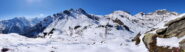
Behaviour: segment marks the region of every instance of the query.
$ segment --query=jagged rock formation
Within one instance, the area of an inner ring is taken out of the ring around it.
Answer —
[[[157,38],[169,38],[176,37],[180,39],[180,38],[184,37],[185,33],[185,22],[184,24],[185,20],[185,16],[181,16],[183,17],[180,17],[174,20],[169,21],[166,25],[165,23],[166,28],[159,29],[153,32],[157,32],[155,33],[149,33],[145,34],[144,38],[143,36],[143,41],[148,49],[149,49],[150,52],[156,52],[154,51],[159,52],[185,52],[185,49],[183,45],[185,44],[184,40],[183,38],[181,42],[181,39],[179,43],[179,41],[175,41],[180,44],[179,47],[174,47],[170,48],[170,46],[165,47],[167,46],[159,46],[156,44],[161,42],[157,42]]]
[[[137,45],[141,42],[140,38],[141,34],[139,32],[132,40],[132,41],[136,41],[135,44],[136,45]]]

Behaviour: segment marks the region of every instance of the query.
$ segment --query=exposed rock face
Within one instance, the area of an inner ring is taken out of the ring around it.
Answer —
[[[185,52],[185,39],[183,40],[180,42],[179,41],[180,47],[181,52]]]
[[[162,29],[160,29],[155,32],[160,35],[160,34],[164,34],[166,32],[166,28]]]
[[[178,18],[176,19],[169,22],[170,23],[168,23],[164,25],[168,27],[167,28],[156,30],[156,33],[149,33],[145,34],[144,38],[143,36],[143,41],[146,47],[148,48],[149,52],[185,52],[185,45],[184,47],[185,43],[185,40],[180,41],[179,44],[180,44],[179,47],[174,47],[170,48],[168,45],[167,47],[159,46],[156,45],[157,41],[157,37],[160,38],[168,38],[175,37],[180,38],[184,36],[185,34],[185,16],[184,16],[180,18]]]
[[[139,44],[141,40],[138,38],[142,35],[139,33],[135,36],[137,37],[133,37],[135,38],[131,40],[136,42],[135,45],[138,45]]]
[[[185,16],[181,17],[183,18],[179,18],[172,21],[165,25],[169,26],[168,27],[165,33],[163,34],[166,35],[166,37],[171,37],[175,36],[180,38],[181,37],[185,35]]]

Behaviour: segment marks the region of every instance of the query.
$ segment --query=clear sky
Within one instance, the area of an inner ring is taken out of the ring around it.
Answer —
[[[95,14],[103,15],[108,14],[116,10],[120,10],[127,11],[133,14],[135,14],[139,12],[152,12],[159,9],[166,9],[171,11],[175,11],[180,13],[184,13],[185,11],[185,0],[0,0],[0,19],[4,18],[17,17],[23,16],[28,17],[34,17],[38,16],[38,17],[42,16],[46,16],[51,15],[55,13],[60,12],[64,10],[72,8],[76,9],[77,8],[81,8],[85,9],[88,13]]]

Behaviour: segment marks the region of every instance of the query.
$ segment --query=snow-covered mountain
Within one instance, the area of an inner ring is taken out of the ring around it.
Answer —
[[[28,19],[25,18],[27,17],[15,17],[15,18],[7,20],[4,20],[0,21],[0,33],[6,34],[11,33],[17,33],[21,35],[25,35],[26,30],[27,31],[33,26],[40,22],[42,19],[38,18],[33,18],[28,20]]]
[[[0,21],[0,30],[1,28],[0,32],[3,33],[7,34],[8,33],[16,33],[23,34],[26,29],[27,31],[30,27],[31,26],[29,21],[26,19],[24,18],[26,17],[18,17],[8,20],[4,20]]]
[[[84,32],[87,33],[86,30],[91,32],[95,31],[94,34],[95,34],[100,31],[96,31],[99,30],[102,29],[101,31],[102,31],[105,32],[100,34],[104,34],[109,33],[105,31],[119,31],[117,32],[121,34],[134,35],[140,32],[143,33],[144,33],[149,30],[154,29],[154,25],[155,26],[157,26],[159,23],[169,18],[172,18],[179,15],[179,14],[174,12],[170,12],[166,10],[158,10],[152,13],[147,14],[141,13],[140,13],[136,15],[132,15],[127,12],[121,11],[115,11],[112,13],[104,16],[98,15],[94,15],[86,13],[83,9],[76,9],[78,10],[70,9],[72,10],[67,10],[61,13],[58,13],[53,16],[50,16],[53,20],[50,21],[50,20],[46,22],[50,22],[51,24],[48,23],[49,24],[46,28],[40,35],[46,34],[50,34],[49,32],[55,31],[60,34],[73,35],[84,35],[83,31]],[[108,34],[114,34],[114,32],[110,33]],[[92,31],[88,30],[91,29],[92,29]],[[76,33],[80,33],[81,34],[76,34]],[[43,23],[46,24],[48,24],[47,23]],[[47,19],[46,17],[45,20]],[[120,33],[123,32],[125,33]],[[120,31],[122,32],[119,32]]]
[[[102,29],[102,31],[113,30],[121,31],[134,35],[140,32],[140,33],[144,33],[149,30],[154,29],[153,27],[160,23],[160,22],[165,20],[165,19],[177,16],[179,14],[174,12],[170,12],[166,10],[158,10],[154,12],[146,14],[144,13],[139,13],[135,15],[132,15],[127,12],[123,11],[114,11],[113,13],[106,15],[98,15],[88,14],[85,10],[81,9],[75,9],[77,10],[71,9],[70,10],[66,10],[62,12],[47,17],[42,20],[42,18],[34,18],[30,20],[26,19],[23,17],[16,18],[8,20],[5,20],[1,21],[1,33],[18,33],[24,35],[28,37],[35,37],[39,35],[39,36],[45,34],[50,34],[49,32],[53,31],[57,31],[57,33],[61,34],[68,34],[68,35],[72,33],[75,34],[78,32],[78,33],[82,33],[81,35],[83,35],[83,32],[84,32],[90,28],[90,29],[94,29],[91,31],[93,31],[96,29]],[[109,32],[103,32],[105,33],[101,33],[101,34],[105,34]],[[75,32],[68,32],[70,31],[77,31]],[[96,33],[95,31],[94,33]]]
[[[34,17],[36,18],[31,18],[27,20],[31,23],[31,26],[35,26],[36,24],[41,23],[39,22],[43,20],[43,17]]]
[[[132,35],[133,32],[129,29],[130,28],[123,23],[123,22],[118,19],[110,19],[104,16],[101,16],[91,15],[87,13],[82,9],[76,9],[78,10],[70,9],[72,10],[67,10],[62,13],[60,14],[62,15],[52,16],[53,17],[57,18],[61,18],[63,19],[58,19],[54,20],[51,24],[46,27],[43,32],[38,35],[42,36],[46,36],[48,35],[52,37],[52,36],[59,35],[64,35],[74,37],[83,37],[85,39],[93,39],[91,40],[98,39],[113,38],[113,36],[117,36],[120,37],[124,36],[124,35],[120,35],[123,34],[128,34],[126,35],[125,36],[125,37],[128,35]]]
[[[107,15],[96,15],[87,13],[85,10],[81,9],[71,9],[61,12],[57,13],[50,16],[45,17],[43,20],[37,19],[39,20],[33,21],[27,20],[23,18],[18,18],[2,21],[0,22],[1,26],[0,28],[1,28],[2,33],[6,32],[7,33],[18,33],[27,37],[24,37],[14,34],[7,35],[3,34],[2,36],[6,36],[5,38],[0,38],[0,40],[9,39],[7,36],[15,36],[15,41],[22,41],[23,42],[17,42],[14,44],[3,44],[4,43],[9,43],[7,42],[0,43],[0,45],[4,45],[1,47],[9,47],[17,50],[14,50],[15,52],[20,51],[31,51],[38,50],[35,52],[38,52],[42,50],[41,48],[43,48],[47,51],[59,51],[64,50],[67,52],[71,52],[73,51],[69,51],[73,49],[78,50],[75,52],[81,52],[84,47],[84,52],[86,52],[89,50],[93,50],[92,52],[120,52],[136,52],[133,50],[144,50],[144,52],[146,52],[146,47],[145,49],[144,44],[141,44],[141,46],[136,46],[133,42],[132,44],[131,39],[138,34],[143,34],[150,31],[160,28],[166,23],[173,19],[177,18],[180,14],[176,13],[177,12],[172,12],[165,10],[158,10],[154,12],[145,14],[146,13],[139,13],[135,15],[132,15],[127,12],[123,11],[114,11],[114,12]],[[28,37],[36,37],[36,39],[27,38]],[[14,42],[14,41],[8,40],[6,40],[10,43]],[[68,46],[71,48],[65,48],[61,46]],[[29,50],[22,50],[21,49],[24,48]],[[76,45],[81,46],[79,47],[75,47]],[[21,40],[22,37],[25,40]],[[30,50],[28,49],[32,49],[34,50]],[[17,46],[20,45],[21,43],[21,46]],[[130,48],[132,47],[135,49]],[[30,42],[27,41],[30,40]],[[9,46],[12,45],[14,46]]]

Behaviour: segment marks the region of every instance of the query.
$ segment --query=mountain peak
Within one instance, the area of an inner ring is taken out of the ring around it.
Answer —
[[[68,14],[74,13],[78,13],[87,14],[85,10],[81,8],[77,9],[72,9],[72,8],[68,10],[64,10],[63,13]]]
[[[131,17],[132,16],[129,12],[118,10],[119,11],[114,11],[114,12],[108,15],[109,16],[116,16],[127,17]]]
[[[119,11],[115,11],[112,13],[119,14],[131,14],[129,12],[125,11],[117,10]]]
[[[167,14],[178,15],[178,13],[166,10],[167,9],[160,9],[162,10],[157,10],[154,12],[150,14],[154,14],[161,15]]]
[[[134,16],[142,16],[146,14],[147,13],[141,12],[138,13]]]
[[[14,17],[16,18],[12,18],[15,19],[27,19],[24,17]]]
[[[155,13],[160,14],[164,14],[169,13],[169,11],[165,9],[161,9],[163,10],[156,10]]]
[[[168,10],[166,9],[159,9],[161,10],[156,10],[156,12],[164,11],[168,12]]]
[[[86,14],[86,11],[84,9],[80,8],[76,10],[81,13]]]

